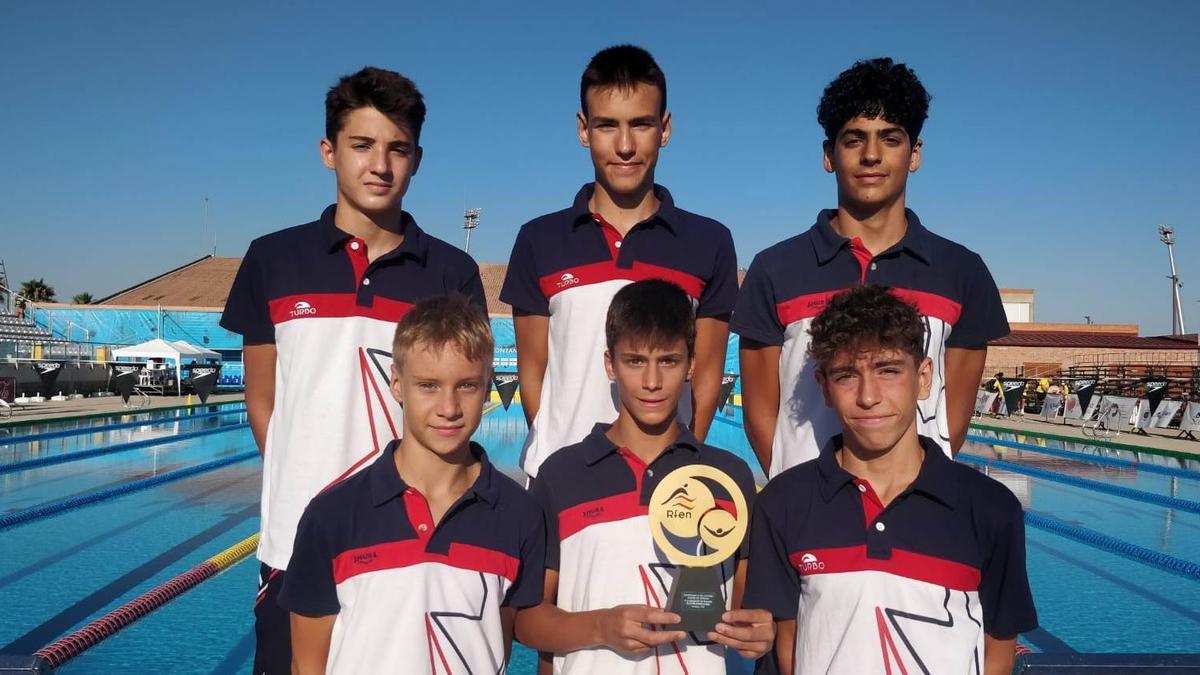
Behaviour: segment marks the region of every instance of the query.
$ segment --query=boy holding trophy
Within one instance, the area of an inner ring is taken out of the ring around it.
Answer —
[[[663,280],[633,282],[615,294],[607,314],[605,366],[620,412],[612,424],[597,424],[588,437],[549,456],[529,488],[546,512],[548,525],[545,592],[542,604],[519,613],[515,633],[521,642],[542,652],[542,672],[557,673],[725,673],[725,650],[730,647],[746,658],[756,658],[770,651],[775,627],[768,611],[740,609],[745,570],[744,534],[755,489],[750,468],[735,455],[700,442],[677,419],[677,407],[691,373],[696,324],[691,303],[683,289]]]

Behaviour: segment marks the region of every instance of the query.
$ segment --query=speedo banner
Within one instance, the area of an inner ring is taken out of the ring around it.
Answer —
[[[220,369],[220,365],[193,365],[188,368],[190,374],[187,380],[195,394],[199,397],[202,403],[206,403],[212,391],[219,376]]]
[[[53,361],[38,361],[33,364],[38,373],[43,386],[42,392],[44,396],[49,396],[53,393],[52,389],[63,366],[63,362]]]
[[[519,386],[518,377],[517,373],[507,372],[495,372],[493,379],[493,383],[500,397],[503,408],[508,411]]]
[[[109,370],[110,388],[120,395],[124,402],[127,403],[138,381],[139,375],[145,364],[137,363],[109,363]]]
[[[1011,415],[1018,410],[1020,400],[1026,386],[1025,380],[1006,379],[1002,379],[1001,383],[1006,411],[1005,414]]]
[[[1151,426],[1154,428],[1167,428],[1183,404],[1181,401],[1163,400],[1153,412]]]
[[[1152,415],[1167,392],[1169,384],[1169,380],[1162,378],[1148,378],[1143,382],[1145,389],[1145,397],[1149,404],[1149,410]]]
[[[1097,382],[1096,378],[1080,378],[1072,381],[1071,385],[1072,393],[1078,397],[1081,410],[1087,411]]]
[[[1193,431],[1200,430],[1200,402],[1188,402],[1180,423],[1179,431]]]
[[[1063,397],[1059,394],[1047,394],[1044,399],[1042,409],[1040,414],[1046,421],[1051,421],[1056,417],[1063,402]]]
[[[719,410],[727,406],[732,395],[734,386],[738,378],[738,374],[726,374],[722,376],[721,385],[719,392],[717,409]]]
[[[1152,426],[1152,407],[1150,403],[1147,399],[1138,399],[1135,407],[1132,427],[1137,430],[1143,430]]]

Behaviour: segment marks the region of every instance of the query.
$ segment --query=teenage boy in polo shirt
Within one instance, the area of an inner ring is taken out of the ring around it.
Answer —
[[[258,556],[262,563],[257,601],[255,673],[290,673],[288,617],[275,603],[302,510],[317,492],[368,464],[398,432],[399,407],[386,395],[391,339],[395,324],[418,299],[461,291],[484,308],[483,289],[476,263],[465,253],[424,233],[401,203],[422,156],[419,139],[426,108],[413,82],[394,72],[369,67],[339,80],[326,95],[326,136],[319,145],[322,160],[336,175],[337,199],[316,221],[269,234],[252,241],[230,290],[221,325],[243,336],[247,409],[255,440],[264,456],[261,535]]]
[[[760,253],[750,266],[738,298],[731,329],[739,334],[745,430],[768,477],[816,456],[824,443],[839,430],[837,419],[822,402],[806,352],[808,325],[832,295],[846,288],[869,282],[887,285],[918,306],[926,326],[926,353],[932,360],[932,395],[918,408],[919,430],[949,453],[963,444],[983,369],[988,341],[1007,335],[1008,325],[996,285],[978,254],[928,231],[906,204],[907,178],[921,166],[921,130],[928,113],[929,96],[912,69],[883,58],[856,63],[827,86],[818,109],[818,119],[825,131],[824,168],[837,178],[837,210],[821,210],[813,227]]]
[[[403,407],[403,438],[390,443],[370,467],[313,498],[301,519],[289,571],[278,601],[291,612],[292,673],[435,672],[499,673],[504,670],[511,643],[513,616],[518,609],[538,604],[542,591],[545,539],[544,518],[540,508],[522,488],[491,466],[483,449],[468,440],[478,426],[490,387],[493,342],[486,315],[461,295],[422,300],[397,324],[390,392]]]
[[[726,646],[754,659],[769,651],[774,632],[771,617],[766,611],[739,609],[745,570],[744,549],[721,565],[728,610],[714,632],[698,635],[670,629],[681,617],[662,610],[677,573],[654,544],[647,514],[649,499],[660,481],[678,467],[696,464],[714,466],[733,479],[750,505],[756,489],[748,465],[722,449],[704,445],[677,419],[677,408],[692,371],[695,322],[692,307],[683,289],[663,280],[647,280],[628,285],[616,293],[607,312],[604,366],[617,391],[620,411],[613,424],[597,424],[589,437],[550,456],[529,488],[546,512],[548,533],[544,600],[541,605],[521,612],[517,619],[517,639],[543,652],[543,674],[552,658],[554,674],[724,674]],[[730,497],[715,495],[718,504]]]
[[[998,481],[948,458],[937,443],[917,432],[918,401],[931,395],[932,362],[924,353],[925,327],[915,308],[881,287],[867,284],[836,295],[812,324],[809,350],[825,400],[837,415],[844,432],[829,441],[818,457],[773,477],[757,499],[750,531],[750,560],[745,605],[770,610],[778,624],[775,652],[782,673],[916,673],[1008,675],[1012,670],[1016,635],[1038,626],[1026,573],[1023,513],[1018,499]]]
[[[654,182],[658,153],[671,139],[671,116],[667,109],[665,77],[649,52],[626,44],[597,52],[582,75],[578,118],[578,141],[590,151],[596,180],[580,189],[571,208],[534,219],[522,227],[515,242],[500,299],[513,306],[521,402],[530,427],[521,462],[528,476],[535,476],[542,461],[558,448],[580,441],[597,421],[611,422],[617,415],[616,401],[603,369],[603,312],[618,289],[636,279],[665,278],[683,287],[697,308],[696,366],[690,396],[684,395],[682,418],[700,440],[705,437],[716,408],[727,346],[728,320],[737,294],[736,257],[731,235],[721,223],[676,208],[669,192]]]

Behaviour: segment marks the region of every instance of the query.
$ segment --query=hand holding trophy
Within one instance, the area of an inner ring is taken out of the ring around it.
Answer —
[[[670,591],[665,609],[682,617],[680,624],[672,627],[699,635],[706,635],[715,629],[725,611],[725,602],[719,565],[735,554],[746,533],[749,517],[746,501],[740,489],[730,476],[711,466],[697,464],[678,468],[663,478],[651,496],[648,515],[653,539],[668,560],[679,567],[679,573]],[[718,504],[708,481],[718,485],[731,496],[733,512]],[[708,552],[686,553],[677,542],[688,546],[691,550]]]

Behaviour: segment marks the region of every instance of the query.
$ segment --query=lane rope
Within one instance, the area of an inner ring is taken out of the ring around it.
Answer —
[[[1056,448],[1048,448],[1033,444],[988,437],[974,434],[968,434],[967,439],[975,442],[1031,451],[1052,456],[1117,467],[1132,468],[1145,472],[1184,478],[1200,480],[1200,471],[1194,471],[1183,468],[1164,466],[1113,457],[1094,455],[1082,452]]]
[[[247,409],[243,407],[230,410],[189,415],[167,416],[156,418],[89,427],[79,427],[70,429],[5,437],[0,440],[0,446],[39,441],[85,434],[96,433],[143,426],[157,426],[167,424],[229,415],[246,413]]]
[[[215,470],[260,456],[256,449],[143,479],[119,486],[11,513],[0,516],[0,531],[22,524],[38,520],[99,502]]]
[[[81,628],[58,639],[36,652],[34,656],[44,659],[52,668],[56,668],[135,622],[165,604],[251,555],[257,549],[259,534],[254,534],[168,581],[142,594]]]
[[[249,428],[249,422],[230,425],[131,442],[51,455],[0,465],[0,475],[51,465],[71,462],[93,457],[153,446],[215,434]]]

